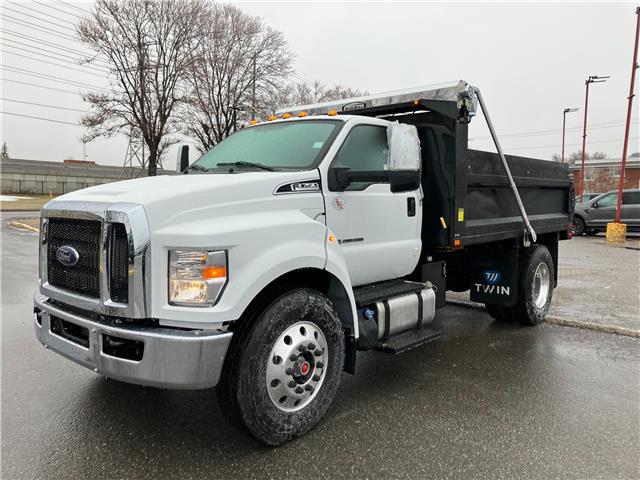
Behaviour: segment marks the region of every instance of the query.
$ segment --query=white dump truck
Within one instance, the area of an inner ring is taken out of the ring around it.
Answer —
[[[569,238],[575,197],[567,165],[504,155],[489,119],[480,91],[462,80],[450,83],[315,105],[286,108],[268,120],[239,130],[190,165],[186,148],[180,153],[179,175],[143,178],[102,185],[64,195],[44,205],[41,222],[39,286],[35,295],[35,335],[45,347],[108,378],[160,388],[199,389],[215,387],[224,412],[266,445],[280,445],[311,430],[328,410],[344,372],[356,373],[357,351],[370,350],[396,354],[436,339],[440,333],[431,327],[437,308],[444,305],[446,290],[471,290],[471,299],[484,303],[496,320],[535,325],[544,320],[557,279],[558,240]],[[468,124],[480,103],[499,154],[467,149]]]

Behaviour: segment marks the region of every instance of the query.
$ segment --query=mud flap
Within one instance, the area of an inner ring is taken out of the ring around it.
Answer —
[[[475,302],[506,306],[513,306],[517,302],[518,294],[518,283],[519,270],[518,265],[519,249],[503,246],[499,248],[487,248],[473,258],[471,268],[471,278],[470,299]]]
[[[347,333],[345,340],[345,355],[344,366],[343,370],[348,373],[355,374],[356,364],[357,345],[357,341],[354,337]]]

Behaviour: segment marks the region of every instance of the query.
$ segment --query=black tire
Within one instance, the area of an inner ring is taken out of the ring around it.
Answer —
[[[542,245],[533,245],[527,249],[527,255],[522,259],[518,289],[518,297],[516,305],[510,309],[514,319],[522,324],[534,326],[543,322],[551,303],[554,285],[554,267],[552,258],[548,249]],[[548,284],[548,290],[543,290],[547,293],[541,297],[536,295],[536,274],[540,273],[541,277],[546,268]],[[537,304],[536,300],[541,300]]]
[[[254,317],[254,322],[248,327],[240,330],[233,335],[240,335],[230,347],[220,383],[217,388],[218,400],[226,416],[240,422],[258,441],[270,446],[278,446],[306,433],[316,426],[329,408],[338,387],[344,364],[345,348],[345,337],[339,318],[328,298],[316,290],[297,288],[281,294]],[[271,359],[272,349],[283,333],[301,321],[309,322],[320,330],[326,342],[327,359],[323,379],[310,401],[299,410],[283,411],[270,398],[267,381],[267,364]]]
[[[573,236],[580,236],[584,234],[586,229],[585,223],[584,221],[581,217],[575,216],[573,220],[572,230],[573,234]]]
[[[490,316],[494,318],[497,321],[507,323],[513,323],[513,318],[512,313],[510,308],[504,306],[492,304],[485,304],[485,307]]]

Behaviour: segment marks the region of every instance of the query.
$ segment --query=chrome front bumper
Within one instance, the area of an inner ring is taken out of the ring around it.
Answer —
[[[36,335],[39,341],[47,348],[56,352],[65,357],[102,375],[126,382],[157,387],[181,389],[199,389],[213,387],[218,383],[232,334],[227,332],[208,332],[200,330],[181,330],[158,327],[154,328],[120,325],[116,327],[105,325],[69,312],[47,303],[47,298],[36,292],[34,301],[37,312],[34,319]],[[105,353],[105,335],[112,338],[143,343],[141,360],[133,360],[111,355]],[[87,335],[86,342],[84,337],[79,341],[71,336],[67,338],[52,331],[52,317],[66,322],[75,330]],[[87,347],[81,343],[88,343]]]

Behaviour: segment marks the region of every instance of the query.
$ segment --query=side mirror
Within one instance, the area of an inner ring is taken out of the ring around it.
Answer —
[[[178,149],[178,152],[176,164],[176,170],[178,174],[183,173],[189,166],[189,145],[184,145]]]
[[[397,193],[417,190],[420,186],[420,170],[397,170],[395,171],[389,171],[389,179],[391,192]]]
[[[358,171],[354,172],[346,167],[332,167],[328,173],[328,186],[331,191],[345,191],[348,186],[353,182],[362,182],[389,183],[391,192],[396,193],[417,190],[420,186],[420,170],[396,170],[374,171]]]

